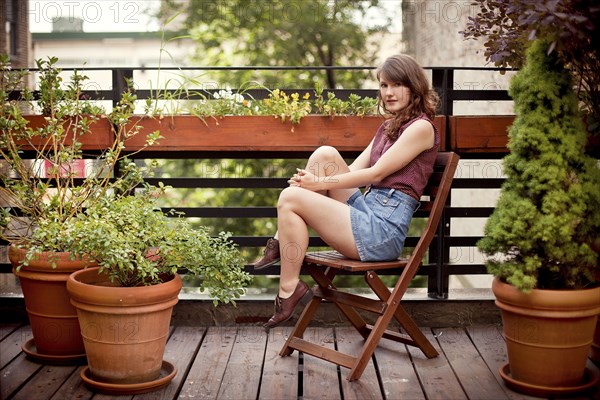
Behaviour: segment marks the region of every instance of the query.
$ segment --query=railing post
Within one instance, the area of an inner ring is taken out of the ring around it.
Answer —
[[[440,101],[437,112],[438,115],[446,117],[445,131],[440,133],[445,139],[446,147],[451,142],[449,121],[448,116],[453,115],[453,94],[454,72],[453,68],[432,68],[432,85],[434,89],[438,94]],[[440,150],[448,150],[448,148],[443,148]]]
[[[116,106],[120,98],[122,93],[126,91],[128,86],[127,80],[132,81],[133,79],[133,68],[116,68],[112,70],[112,92],[111,99],[114,108]]]
[[[432,71],[432,85],[440,97],[440,102],[438,114],[448,116],[453,115],[453,99],[454,70],[451,68],[434,68]]]
[[[437,231],[437,236],[430,247],[429,252],[429,263],[435,265],[435,273],[428,276],[428,297],[438,299],[447,299],[449,290],[449,277],[448,268],[450,251],[449,247],[446,243],[446,237],[450,236],[450,220],[444,208]],[[447,200],[447,204],[450,204],[450,193]]]

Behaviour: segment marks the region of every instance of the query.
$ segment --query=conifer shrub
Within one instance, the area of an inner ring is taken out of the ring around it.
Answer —
[[[535,289],[581,288],[594,284],[599,268],[599,255],[591,248],[600,230],[600,170],[596,160],[585,154],[586,130],[582,122],[570,75],[555,53],[547,54],[548,43],[534,41],[528,50],[526,64],[511,81],[509,92],[514,101],[516,118],[509,131],[509,154],[504,158],[505,182],[502,187],[500,197],[494,212],[487,222],[484,231],[485,237],[478,242],[478,247],[487,257],[487,268],[490,273],[526,292]]]

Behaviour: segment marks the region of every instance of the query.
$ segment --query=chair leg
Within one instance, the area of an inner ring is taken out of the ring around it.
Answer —
[[[301,314],[297,322],[289,336],[284,345],[280,351],[279,356],[288,356],[292,354],[294,350],[290,345],[290,343],[294,337],[301,338],[317,310],[322,300],[319,298],[313,297],[310,302],[306,305]]]
[[[424,335],[417,325],[400,304],[398,304],[396,311],[395,309],[394,317],[410,337],[414,343],[414,346],[418,347],[428,358],[433,358],[439,355],[437,351]],[[383,301],[387,301],[391,295],[389,290],[374,271],[369,271],[365,276],[366,281],[376,295]]]
[[[356,359],[355,363],[347,377],[348,381],[352,381],[360,378],[379,343],[391,320],[392,316],[391,312],[386,312],[377,318],[377,319],[370,332],[370,334],[363,345],[361,350]]]
[[[370,331],[367,327],[366,321],[352,307],[341,304],[335,303],[338,308],[355,328],[363,338],[367,338]],[[332,281],[337,273],[337,270],[329,269],[327,271],[323,272],[322,268],[312,265],[307,265],[307,270],[318,285],[323,288],[336,289],[336,288]]]

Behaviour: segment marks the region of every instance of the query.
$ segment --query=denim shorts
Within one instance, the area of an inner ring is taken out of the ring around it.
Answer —
[[[397,259],[401,256],[409,226],[413,215],[420,203],[409,195],[394,189],[370,188],[363,194],[359,191],[355,192],[346,202],[350,207],[350,215],[353,234],[361,261],[385,261]]]

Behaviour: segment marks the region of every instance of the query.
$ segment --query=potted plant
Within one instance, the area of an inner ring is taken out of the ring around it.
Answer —
[[[127,197],[115,198],[107,197],[95,204],[78,217],[76,226],[77,240],[81,255],[87,254],[98,262],[98,267],[77,271],[68,278],[67,287],[73,303],[77,309],[89,366],[81,372],[81,377],[92,389],[111,394],[138,393],[156,389],[169,383],[177,371],[174,366],[162,359],[168,334],[172,308],[176,304],[182,283],[177,271],[185,267],[190,274],[201,276],[200,290],[207,290],[215,302],[231,302],[242,294],[251,277],[243,269],[244,263],[237,248],[229,241],[229,234],[222,233],[213,238],[205,227],[192,227],[188,221],[179,215],[165,215],[156,205],[157,193],[165,188],[159,188]]]
[[[12,69],[7,56],[0,54],[0,95],[1,101],[0,124],[0,159],[2,163],[0,178],[0,238],[9,244],[9,258],[22,287],[34,339],[23,344],[23,349],[30,357],[46,362],[65,363],[83,360],[85,355],[75,310],[71,305],[66,290],[66,278],[70,273],[87,265],[93,265],[94,261],[86,257],[78,258],[72,253],[74,246],[73,222],[82,211],[109,192],[124,194],[141,181],[141,173],[133,163],[127,163],[122,169],[120,177],[114,178],[116,166],[124,160],[122,153],[124,140],[138,131],[125,126],[132,113],[135,96],[130,92],[123,93],[121,101],[108,115],[100,108],[84,98],[82,88],[88,78],[75,70],[66,83],[56,66],[57,59],[37,60],[38,80],[36,93],[27,89],[27,80],[33,79],[31,71]],[[95,157],[84,160],[84,153],[87,149],[99,152]],[[96,131],[95,127],[102,127],[103,131]]]
[[[599,379],[584,368],[600,307],[600,287],[595,279],[599,269],[598,254],[592,248],[600,228],[600,171],[596,161],[585,154],[586,130],[577,109],[578,103],[572,88],[571,78],[555,52],[548,52],[549,42],[538,40],[530,46],[524,68],[518,72],[511,82],[510,93],[514,100],[516,117],[509,131],[509,154],[504,159],[506,179],[494,212],[485,226],[485,236],[477,245],[489,258],[487,262],[489,272],[495,275],[493,290],[502,313],[509,362],[500,372],[506,383],[517,390],[536,395],[547,396],[583,390],[595,386]]]

